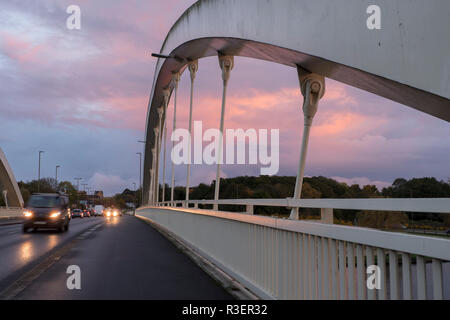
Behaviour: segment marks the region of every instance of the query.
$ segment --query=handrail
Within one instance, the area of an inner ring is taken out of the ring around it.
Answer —
[[[435,213],[450,213],[450,198],[379,198],[357,199],[297,199],[288,198],[284,199],[224,199],[216,201],[214,200],[189,200],[188,203],[196,205],[200,204],[207,205],[212,205],[216,204],[223,205],[265,206],[269,206],[295,208],[323,208],[336,209],[359,210],[386,211],[424,212]],[[167,205],[186,205],[186,201],[179,201],[173,201],[159,202],[156,206]]]
[[[440,259],[450,261],[450,253],[449,240],[429,237],[384,231],[361,227],[355,227],[339,225],[332,225],[309,221],[281,219],[272,217],[249,215],[245,215],[238,213],[208,210],[201,210],[190,208],[156,208],[165,210],[178,211],[192,214],[208,216],[247,223],[287,231],[303,233],[307,233],[315,236],[332,238],[338,240],[385,248],[385,249],[401,251]],[[151,207],[143,208],[142,209],[150,209]]]
[[[328,224],[316,221],[283,219],[257,215],[187,207],[150,206],[137,209],[136,216],[149,219],[157,225],[166,229],[187,243],[261,297],[284,299],[352,299],[412,299],[444,299],[444,265],[450,261],[450,240],[436,237],[430,237],[358,227]],[[311,207],[319,207],[325,204],[341,204],[343,209],[372,209],[374,204],[382,204],[383,210],[410,210],[417,199],[402,199],[392,202],[388,199],[379,199],[371,204],[363,204],[359,201],[348,205],[349,199],[344,202],[333,199],[315,199],[307,204]],[[302,201],[289,203],[286,199],[240,199],[232,201],[222,199],[216,203],[224,204],[280,206],[284,203],[299,205]],[[378,267],[378,276],[381,282],[377,291],[365,285],[368,278],[366,268],[373,265]],[[441,206],[448,204],[449,199],[440,199],[440,206],[421,206],[415,210],[446,212]],[[193,200],[188,203],[214,204],[212,200]],[[181,204],[186,205],[186,201],[166,202],[170,205]],[[432,279],[431,287],[427,285],[427,279]]]

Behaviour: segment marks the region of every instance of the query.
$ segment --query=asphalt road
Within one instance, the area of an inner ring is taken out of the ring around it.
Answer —
[[[23,234],[20,225],[0,226],[0,298],[5,299],[168,299],[233,299],[229,294],[162,235],[147,224],[134,217],[124,216],[115,218],[97,218],[72,219],[68,233],[59,233],[52,231],[41,231]],[[81,273],[81,289],[68,290],[66,283],[70,275],[66,272],[69,265],[79,266]]]

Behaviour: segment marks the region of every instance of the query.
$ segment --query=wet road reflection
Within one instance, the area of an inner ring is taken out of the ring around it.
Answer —
[[[104,223],[106,219],[100,218],[91,218],[87,219],[72,220],[70,224],[70,228],[68,232],[61,233],[54,230],[39,230],[35,232],[23,233],[21,224],[6,226],[0,226],[0,291],[8,285],[15,273],[20,273],[28,268],[32,267],[32,264],[44,256],[50,251],[56,247],[69,241],[85,230],[95,225]]]
[[[20,246],[19,255],[18,259],[25,263],[29,261],[30,261],[33,256],[33,244],[31,240],[28,240]]]

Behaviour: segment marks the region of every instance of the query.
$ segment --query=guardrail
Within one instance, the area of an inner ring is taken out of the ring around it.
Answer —
[[[0,207],[0,218],[5,217],[22,217],[23,213],[23,209],[19,207]]]
[[[332,225],[332,209],[450,213],[450,199],[440,199],[307,199],[303,200],[283,199],[198,200],[169,202],[141,208],[135,214],[145,216],[187,242],[263,298],[296,299],[444,299],[443,264],[450,261],[450,240],[444,239],[389,232],[365,228]],[[263,206],[321,208],[322,221],[329,223],[282,219],[253,215],[253,206]],[[223,205],[246,205],[247,214],[189,208],[189,204],[198,205],[215,203]],[[371,289],[366,285],[370,275],[367,271],[369,266],[375,266],[375,279],[379,279],[379,289]]]

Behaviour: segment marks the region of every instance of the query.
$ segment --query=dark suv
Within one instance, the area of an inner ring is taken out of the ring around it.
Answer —
[[[24,210],[24,214],[25,220],[23,224],[23,231],[26,232],[31,228],[35,230],[39,228],[55,228],[61,231],[67,231],[69,227],[70,219],[69,199],[67,195],[58,193],[47,194],[41,193],[32,194]]]

